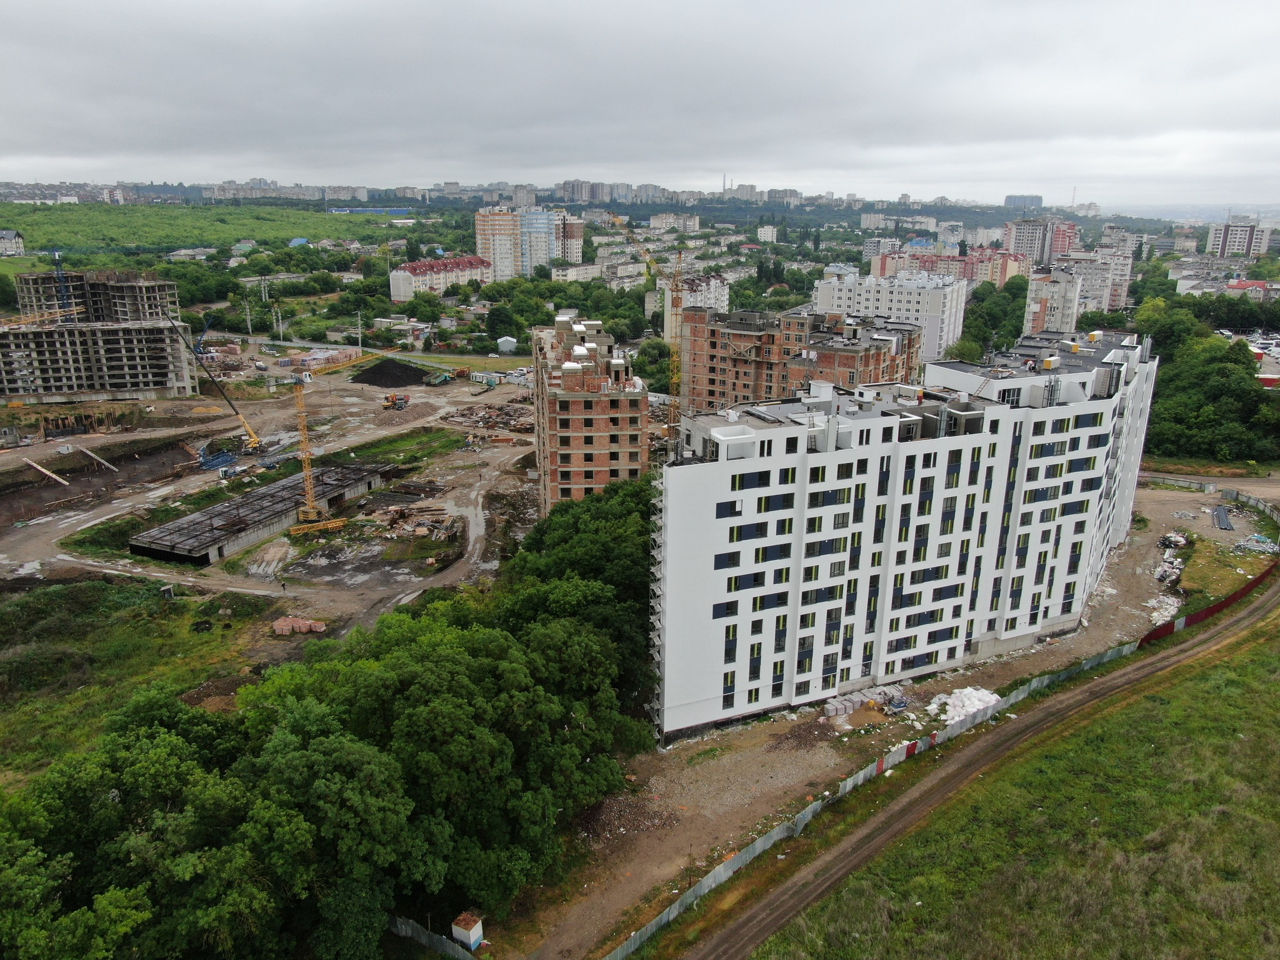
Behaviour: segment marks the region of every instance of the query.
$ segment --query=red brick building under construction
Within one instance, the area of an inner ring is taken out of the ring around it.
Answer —
[[[533,330],[536,438],[542,514],[562,500],[578,500],[615,480],[635,479],[648,469],[649,400],[646,386],[632,374],[630,358],[623,351],[615,351],[613,338],[604,332],[601,322],[560,317],[553,326]]]
[[[737,403],[784,399],[795,395],[808,381],[823,380],[847,388],[867,383],[910,382],[920,365],[920,326],[881,318],[856,318],[797,310],[778,315],[748,312],[718,313],[707,308],[685,308],[680,348],[683,408],[687,412],[707,412]]]

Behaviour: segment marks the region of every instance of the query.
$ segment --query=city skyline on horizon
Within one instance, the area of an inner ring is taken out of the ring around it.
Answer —
[[[532,9],[494,0],[417,15],[382,0],[354,12],[332,1],[231,0],[217,11],[139,0],[103,5],[63,0],[53,31],[48,9],[27,6],[10,11],[0,48],[11,77],[24,78],[23,94],[0,107],[7,142],[0,156],[0,181],[111,182],[125,179],[218,182],[234,171],[286,182],[390,185],[461,178],[549,184],[573,170],[602,182],[652,182],[715,193],[723,177],[814,194],[979,198],[1034,191],[1056,206],[1076,197],[1108,208],[1156,204],[1280,205],[1279,130],[1266,96],[1276,76],[1269,58],[1240,53],[1242,24],[1261,51],[1280,38],[1280,26],[1258,0],[1232,0],[1212,19],[1187,0],[1151,8],[1086,0],[1072,9],[1072,33],[1065,33],[1061,8],[976,0],[962,8],[932,3],[924,9],[855,8],[829,0],[810,0],[782,12],[761,0],[691,5],[658,0],[640,13],[559,0]]]

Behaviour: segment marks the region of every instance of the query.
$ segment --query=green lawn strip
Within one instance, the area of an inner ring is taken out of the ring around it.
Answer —
[[[453,430],[420,428],[414,430],[382,438],[317,458],[318,462],[329,463],[347,463],[353,458],[367,462],[394,463],[407,466],[421,463],[461,448],[465,445],[465,435]]]
[[[171,685],[177,690],[190,689],[207,679],[236,672],[245,662],[233,650],[243,628],[267,615],[273,602],[256,597],[225,594],[210,598],[182,594],[166,600],[156,583],[122,578],[49,586],[0,598],[0,619],[14,625],[0,646],[0,780],[9,785],[67,753],[85,749],[96,739],[108,714],[124,705],[139,688],[156,682]]]
[[[759,960],[934,957],[1257,956],[1260,944],[1276,943],[1280,877],[1272,862],[1280,835],[1280,765],[1275,764],[1273,739],[1280,712],[1274,686],[1280,675],[1280,649],[1272,642],[1245,651],[1111,711],[1057,741],[1034,748],[984,776],[935,813],[927,826],[848,879],[839,891],[796,920],[753,954]],[[1263,627],[1253,635],[1270,639],[1274,627]]]

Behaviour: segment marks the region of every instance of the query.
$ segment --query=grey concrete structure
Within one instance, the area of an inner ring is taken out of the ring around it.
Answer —
[[[303,479],[300,474],[273,483],[238,498],[224,502],[134,536],[129,541],[130,552],[141,556],[205,566],[232,555],[266,538],[282,532],[298,522],[297,509],[304,505]],[[314,475],[316,501],[327,509],[337,508],[347,499],[363,495],[382,486],[385,474],[390,468],[383,465],[316,467]]]

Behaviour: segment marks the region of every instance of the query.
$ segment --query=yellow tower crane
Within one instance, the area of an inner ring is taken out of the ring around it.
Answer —
[[[678,429],[681,406],[682,380],[681,367],[684,348],[683,296],[682,253],[678,251],[674,270],[669,274],[629,226],[625,218],[610,213],[611,221],[623,230],[628,240],[642,255],[653,272],[669,283],[671,294],[670,321],[669,330],[663,330],[670,349],[669,366],[669,392],[671,400],[668,410],[668,428],[669,434]]]
[[[309,523],[319,520],[323,512],[316,502],[306,410],[304,396],[304,385],[312,380],[311,373],[304,372],[294,377],[293,387],[300,443],[300,455],[303,469],[302,473],[303,477],[305,504],[298,511],[298,519]]]
[[[326,510],[319,505],[316,499],[314,478],[312,466],[312,452],[310,446],[303,387],[313,379],[310,372],[302,372],[294,376],[293,387],[300,442],[300,457],[303,469],[304,503],[298,510],[298,519],[302,522],[289,528],[289,533],[294,535],[304,533],[341,529],[348,523],[345,518],[325,519]]]

